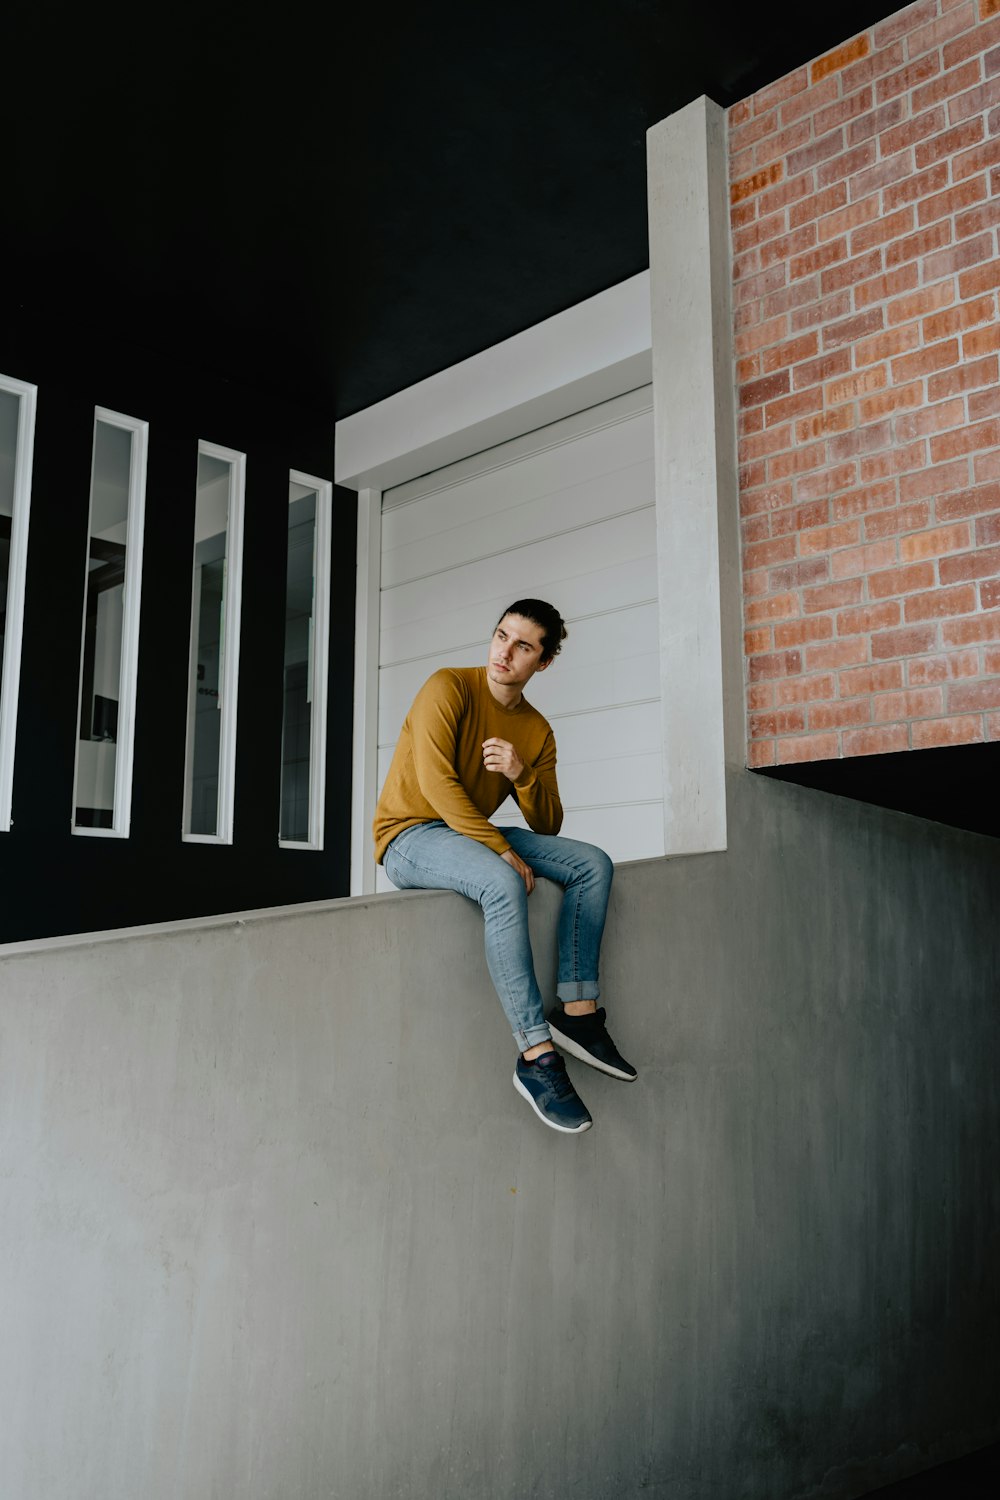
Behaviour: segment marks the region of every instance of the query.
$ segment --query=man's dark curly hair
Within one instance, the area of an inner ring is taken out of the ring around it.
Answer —
[[[568,632],[563,619],[556,608],[545,601],[530,598],[517,600],[506,607],[497,622],[498,626],[507,615],[516,614],[528,619],[542,628],[543,632],[542,647],[542,661],[547,662],[559,654],[562,642],[567,638]]]

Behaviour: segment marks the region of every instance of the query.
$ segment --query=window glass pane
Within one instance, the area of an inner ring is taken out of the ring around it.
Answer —
[[[7,831],[11,826],[11,807],[19,679],[33,451],[36,387],[0,374],[0,830]]]
[[[235,714],[237,683],[242,500],[242,455],[222,456],[224,452],[206,444],[199,448],[195,524],[188,724],[184,810],[184,834],[226,840],[231,837],[232,781],[235,756]]]
[[[284,692],[280,818],[280,839],[286,841],[307,843],[310,837],[310,786],[313,702],[311,674],[314,620],[316,516],[317,493],[292,480],[289,493],[284,664]]]
[[[13,519],[15,471],[20,397],[10,392],[0,390],[0,688],[2,688],[3,650],[6,628],[12,523]]]
[[[84,618],[74,820],[76,828],[113,828],[122,674],[123,620],[131,468],[133,460],[133,432],[99,419],[95,423],[91,492],[89,549]]]

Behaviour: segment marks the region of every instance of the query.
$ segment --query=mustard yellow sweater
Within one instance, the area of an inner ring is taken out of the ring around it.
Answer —
[[[403,830],[418,823],[440,819],[455,830],[503,854],[510,846],[500,830],[488,821],[512,791],[531,830],[545,834],[558,834],[563,819],[557,784],[555,739],[547,720],[522,698],[517,707],[505,708],[490,693],[485,667],[441,669],[433,674],[418,693],[405,720],[378,803],[373,826],[376,859],[380,864],[387,845]],[[493,736],[512,743],[525,767],[514,784],[501,774],[484,769],[482,743]]]

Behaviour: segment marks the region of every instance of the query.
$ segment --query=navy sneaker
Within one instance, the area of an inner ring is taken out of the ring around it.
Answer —
[[[565,1052],[612,1077],[625,1081],[635,1081],[638,1071],[621,1056],[606,1029],[606,1010],[602,1007],[590,1014],[568,1015],[561,1006],[547,1018],[553,1041]]]
[[[567,1072],[564,1059],[555,1051],[542,1054],[529,1064],[519,1055],[513,1078],[514,1086],[528,1101],[541,1120],[553,1129],[566,1133],[579,1133],[591,1128],[593,1122],[590,1114],[576,1092]]]

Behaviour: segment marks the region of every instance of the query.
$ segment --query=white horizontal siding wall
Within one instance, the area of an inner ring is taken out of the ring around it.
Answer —
[[[652,397],[647,386],[394,489],[383,495],[379,683],[379,785],[383,782],[403,719],[418,688],[438,666],[480,664],[499,611],[519,595],[548,598],[564,613],[571,634],[556,664],[531,682],[528,698],[547,716],[556,732],[566,834],[599,843],[617,862],[663,855],[662,787]],[[499,824],[522,821],[512,799],[495,816]]]

